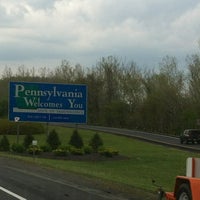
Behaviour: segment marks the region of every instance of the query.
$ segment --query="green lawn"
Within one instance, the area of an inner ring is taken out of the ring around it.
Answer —
[[[66,170],[109,181],[115,182],[118,184],[127,185],[136,188],[151,191],[155,191],[155,188],[151,185],[151,180],[154,179],[166,189],[169,191],[173,190],[175,177],[178,175],[185,175],[185,165],[187,157],[197,157],[200,155],[193,153],[179,150],[163,146],[140,141],[125,137],[98,132],[103,140],[105,147],[112,147],[118,150],[120,154],[129,157],[129,159],[122,160],[104,161],[70,161],[39,159],[33,160],[33,158],[23,158],[41,165],[44,165],[59,169]],[[73,130],[68,128],[54,127],[58,133],[63,145],[67,145]],[[95,132],[83,130],[79,130],[80,135],[83,137],[84,144],[87,145],[89,141]],[[38,135],[34,138],[38,140],[38,145],[43,145],[46,139],[46,135]],[[16,141],[16,136],[8,136],[11,143]],[[23,140],[23,136],[19,137],[21,143]]]

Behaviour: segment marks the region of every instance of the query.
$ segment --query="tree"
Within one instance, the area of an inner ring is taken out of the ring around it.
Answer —
[[[95,133],[91,140],[89,144],[89,146],[91,146],[94,152],[98,152],[99,147],[103,146],[103,142],[101,138],[97,132],[96,135]]]
[[[99,75],[95,70],[96,69],[91,69],[90,71],[89,69],[86,79],[87,80],[86,82],[88,89],[88,123],[93,124],[100,124],[101,119],[100,118],[101,110],[103,102],[104,104],[103,95],[103,81]]]
[[[119,81],[120,65],[121,63],[118,58],[111,56],[110,56],[106,58],[103,57],[97,64],[98,75],[99,77],[103,82],[101,90],[101,106],[102,104],[100,116],[101,118],[101,122],[102,122],[107,126],[112,126],[113,124],[113,120],[112,115],[108,112],[106,110],[107,106],[111,104],[113,101],[117,101],[120,100],[120,92]]]
[[[0,116],[3,117],[7,116],[8,110],[8,101],[7,100],[4,100],[0,101]]]
[[[118,102],[119,107],[117,109],[121,114],[121,120],[124,120],[124,126],[131,128],[138,129],[140,123],[140,112],[139,110],[143,103],[145,96],[145,86],[144,88],[142,73],[134,62],[132,62],[128,64],[123,66],[120,73],[120,88],[121,102]]]
[[[188,91],[186,96],[185,94],[185,111],[183,116],[185,121],[185,123],[183,124],[190,126],[190,127],[194,127],[196,126],[196,122],[200,117],[200,56],[196,54],[191,56],[189,57],[187,57],[188,67]]]
[[[183,73],[177,69],[177,64],[175,58],[171,57],[166,57],[160,65],[160,73],[147,74],[144,80],[144,84],[146,88],[146,97],[141,111],[143,118],[144,125],[148,130],[153,131],[157,131],[163,133],[176,133],[177,130],[180,129],[181,123],[181,115],[183,111],[183,102],[182,95],[184,86],[183,81]]]
[[[9,151],[10,149],[10,144],[8,138],[7,139],[6,135],[4,135],[0,142],[0,150],[3,151]]]
[[[34,140],[34,138],[32,134],[29,134],[25,135],[23,144],[26,150],[30,145],[31,145],[33,140]]]
[[[54,128],[52,131],[51,130],[47,138],[47,142],[51,148],[53,150],[57,149],[60,144],[61,146],[61,143],[58,135],[56,131],[55,130]]]
[[[73,133],[70,138],[69,144],[77,148],[82,148],[84,146],[82,138],[79,134],[77,129],[76,128],[73,132]]]
[[[188,77],[189,81],[189,90],[190,98],[192,98],[194,103],[200,105],[200,56],[196,55],[192,55],[191,57],[188,57],[188,63],[189,73]]]

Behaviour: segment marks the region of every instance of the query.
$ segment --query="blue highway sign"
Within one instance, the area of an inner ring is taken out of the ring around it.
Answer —
[[[27,82],[10,82],[9,112],[9,120],[14,121],[24,121],[47,122],[51,122],[81,123],[87,123],[87,89],[86,85],[62,84],[39,83]]]

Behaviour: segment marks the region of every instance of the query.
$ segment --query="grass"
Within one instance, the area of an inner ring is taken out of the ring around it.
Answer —
[[[178,175],[185,175],[185,165],[187,157],[198,157],[200,154],[188,152],[167,147],[153,144],[125,137],[119,136],[98,132],[102,139],[105,147],[112,147],[118,150],[120,154],[129,157],[129,159],[108,161],[83,161],[57,160],[43,159],[37,158],[34,162],[32,158],[23,158],[41,165],[82,174],[92,177],[100,179],[114,182],[118,184],[125,185],[136,188],[149,191],[155,191],[155,188],[151,185],[151,180],[155,179],[157,183],[161,184],[167,191],[172,191],[173,189],[175,177]],[[56,128],[63,145],[67,145],[70,137],[72,133],[72,129],[57,127]],[[95,132],[84,130],[79,130],[80,135],[83,137],[84,144],[87,145],[89,141]],[[34,138],[38,141],[39,146],[45,144],[46,136],[44,135],[38,135]],[[9,136],[10,143],[15,142],[16,140],[16,136]],[[23,136],[20,136],[20,142],[23,142]],[[17,157],[21,159],[22,157]]]

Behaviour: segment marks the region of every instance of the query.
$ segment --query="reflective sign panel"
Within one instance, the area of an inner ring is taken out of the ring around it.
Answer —
[[[44,83],[22,82],[10,82],[10,87],[9,110],[9,119],[12,121],[26,121],[49,122],[56,122],[79,123],[86,123],[87,119],[87,89],[86,85],[57,84]]]

